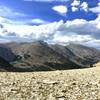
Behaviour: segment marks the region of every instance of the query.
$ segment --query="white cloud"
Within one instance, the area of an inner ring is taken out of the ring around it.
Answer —
[[[53,41],[55,43],[65,44],[69,42],[80,42],[78,43],[82,42],[92,40],[91,36],[87,35],[60,35],[62,34],[58,35],[60,34],[55,34]]]
[[[40,19],[32,19],[31,22],[34,23],[40,24],[44,24],[49,23],[47,21]]]
[[[48,41],[46,42],[52,43],[67,44],[65,43],[72,42],[79,43],[88,45],[93,46],[100,47],[100,45],[98,45],[100,42],[100,17],[99,15],[97,19],[92,21],[88,21],[81,19],[76,19],[72,21],[68,21],[64,23],[62,20],[58,22],[55,22],[43,25],[35,26],[37,25],[31,26],[33,25],[18,25],[3,23],[4,27],[5,28],[0,28],[0,36],[3,37],[8,40],[23,41],[41,40]],[[1,21],[2,23],[2,18],[0,19]],[[7,31],[4,31],[5,30]]]
[[[80,1],[78,0],[74,0],[72,4],[70,5],[73,6],[79,6],[80,5]]]
[[[100,2],[99,0],[98,6],[100,6]]]
[[[87,12],[88,10],[88,3],[86,2],[82,2],[81,4],[79,0],[74,0],[71,5],[72,7],[72,11],[74,12],[79,10],[77,9],[79,9],[83,10]]]
[[[78,11],[78,8],[73,6],[72,9],[73,12]]]
[[[57,12],[62,14],[66,14],[67,12],[67,7],[63,5],[57,5],[59,6],[54,6],[52,9]]]
[[[94,13],[100,13],[100,4],[96,7],[95,7],[88,9]]]
[[[99,13],[100,15],[100,0],[98,4],[96,7],[95,7],[88,9],[94,13]]]
[[[85,2],[83,2],[80,6],[82,7],[80,8],[87,12],[88,10],[88,4]]]

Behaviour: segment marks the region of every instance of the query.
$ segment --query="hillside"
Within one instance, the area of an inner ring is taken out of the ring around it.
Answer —
[[[14,71],[15,70],[11,64],[7,61],[4,59],[0,57],[0,71]]]
[[[11,49],[4,44],[0,44],[0,57],[4,58],[6,61],[11,62],[15,59],[15,56]]]
[[[38,72],[17,73],[1,72],[0,75],[0,100],[100,100],[100,63],[96,64],[96,67],[95,67],[84,69],[79,69],[56,71]]]
[[[19,43],[13,42],[5,44],[2,44],[0,51],[3,52],[0,55],[2,57],[7,61],[13,65],[16,71],[45,71],[60,70],[73,69],[78,68],[93,67],[93,63],[94,64],[100,61],[100,51],[94,48],[88,47],[82,45],[76,44],[71,44],[64,46],[56,44],[52,45],[46,43],[42,41],[35,41],[37,42],[25,43]]]
[[[57,52],[62,55],[67,59],[68,59],[74,63],[78,65],[76,66],[83,67],[90,67],[88,66],[98,62],[99,60],[100,62],[100,51],[96,49],[90,47],[82,46],[84,45],[74,44],[70,44],[66,46],[56,45],[51,45],[52,49],[53,49]]]
[[[58,53],[53,50],[53,49],[48,46],[48,44],[39,42],[34,42],[36,43],[27,44],[25,43],[24,45],[24,43],[17,47],[14,52],[16,53],[14,54],[17,54],[19,58],[17,60],[14,64],[15,67],[20,66],[20,68],[30,68],[34,71],[49,70],[64,69],[66,69],[65,65],[66,67],[67,63],[70,67],[70,63],[71,64],[73,63]]]

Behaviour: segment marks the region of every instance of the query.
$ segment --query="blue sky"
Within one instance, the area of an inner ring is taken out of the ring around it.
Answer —
[[[0,0],[0,38],[1,42],[10,41],[25,41],[27,42],[35,40],[43,40],[50,43],[59,43],[64,45],[65,44],[69,42],[79,43],[81,44],[90,45],[97,48],[100,48],[99,44],[100,44],[100,18],[100,0]]]
[[[79,5],[74,6],[78,8],[78,10],[74,11],[72,11],[72,7],[71,3],[72,4],[74,0],[0,0],[1,7],[2,6],[6,7],[14,11],[15,12],[17,12],[21,14],[21,13],[27,16],[14,16],[8,15],[4,17],[14,20],[20,20],[24,21],[25,19],[27,20],[36,19],[40,19],[45,21],[48,22],[58,21],[62,19],[62,20],[66,21],[67,20],[72,20],[77,18],[81,19],[81,18],[89,21],[90,20],[96,19],[97,15],[98,14],[91,12],[93,11],[86,11],[80,6],[83,2],[86,2],[87,3],[89,8],[92,8],[97,6],[99,1],[100,0],[78,0],[76,1],[80,1],[80,5]],[[66,10],[64,14],[56,11],[56,10],[53,9],[53,7],[57,6],[59,7],[58,9],[60,9],[60,7],[58,6],[62,6],[66,7],[67,11]],[[40,24],[38,23],[31,23],[34,24]]]

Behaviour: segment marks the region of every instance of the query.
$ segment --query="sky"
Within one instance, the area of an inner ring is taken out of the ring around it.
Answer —
[[[76,43],[97,48],[100,48],[100,0],[0,0],[0,42],[8,42],[12,41],[21,42],[31,42],[37,40],[42,40],[46,42],[51,43],[53,44],[58,43],[62,45],[66,45],[68,43]]]

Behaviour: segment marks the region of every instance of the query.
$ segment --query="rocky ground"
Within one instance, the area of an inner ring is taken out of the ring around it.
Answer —
[[[100,64],[97,64],[96,67],[84,69],[78,69],[62,71],[37,72],[19,73],[4,72],[0,72],[0,100],[100,100]]]

